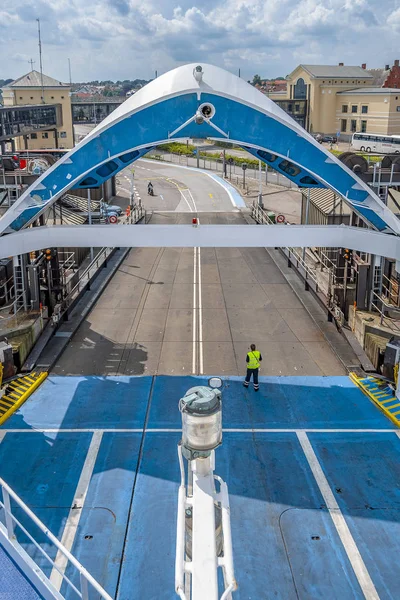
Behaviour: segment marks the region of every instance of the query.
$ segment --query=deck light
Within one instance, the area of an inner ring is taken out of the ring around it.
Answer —
[[[219,446],[222,441],[222,407],[221,394],[220,390],[211,388],[204,386],[197,386],[188,390],[185,395],[179,402],[179,407],[182,414],[182,450],[184,455],[188,460],[192,460],[202,457],[204,458],[210,455],[212,450]]]

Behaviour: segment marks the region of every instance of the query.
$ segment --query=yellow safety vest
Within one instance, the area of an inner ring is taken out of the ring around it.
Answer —
[[[259,361],[261,354],[259,351],[255,350],[256,351],[251,351],[247,353],[248,358],[249,356],[249,360],[250,361],[246,362],[247,366],[247,368],[252,369],[256,369],[260,367],[260,363]]]

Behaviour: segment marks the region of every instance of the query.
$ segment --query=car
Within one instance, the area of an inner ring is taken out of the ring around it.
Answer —
[[[312,135],[312,136],[317,142],[322,143],[322,135],[318,133],[314,133],[310,135]]]
[[[323,142],[335,144],[337,143],[337,138],[336,136],[328,135],[323,135],[321,141]]]

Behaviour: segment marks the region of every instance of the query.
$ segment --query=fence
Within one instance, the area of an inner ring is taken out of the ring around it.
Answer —
[[[199,168],[216,172],[224,176],[224,161],[222,157],[218,159],[211,156],[203,155],[198,157],[181,154],[176,154],[158,149],[156,149],[146,154],[146,158],[168,162],[179,165],[189,167]],[[239,186],[249,178],[259,181],[259,170],[258,166],[248,166],[243,178],[243,170],[240,165],[234,164],[230,165],[228,161],[225,161],[225,177],[231,181],[233,181]],[[269,168],[263,170],[263,182],[288,188],[296,188],[297,186],[290,180],[283,175]]]

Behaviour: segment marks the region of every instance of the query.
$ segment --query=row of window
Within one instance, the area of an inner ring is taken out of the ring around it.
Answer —
[[[51,99],[53,100],[56,98],[53,96],[51,96]],[[23,97],[19,97],[20,100],[24,100],[24,98]],[[35,97],[30,97],[31,100],[35,99],[33,98]],[[64,99],[64,96],[61,96],[61,99]],[[43,96],[41,96],[41,100],[43,100]]]
[[[352,132],[353,133],[357,131],[357,119],[351,119],[349,125],[349,130],[347,128],[348,119],[342,119],[341,122],[341,132],[345,132],[348,131]],[[367,121],[365,120],[361,120],[361,132],[366,132],[367,130]]]
[[[61,138],[65,138],[67,137],[67,133],[63,131],[61,132],[57,132],[58,137]],[[48,139],[48,132],[42,132],[42,139]],[[37,139],[37,133],[31,133],[30,136],[31,139]]]
[[[362,105],[361,108],[361,113],[363,114],[367,114],[368,112],[368,106],[366,105]],[[351,113],[358,113],[358,105],[351,105]],[[342,105],[342,113],[348,113],[348,105]]]

